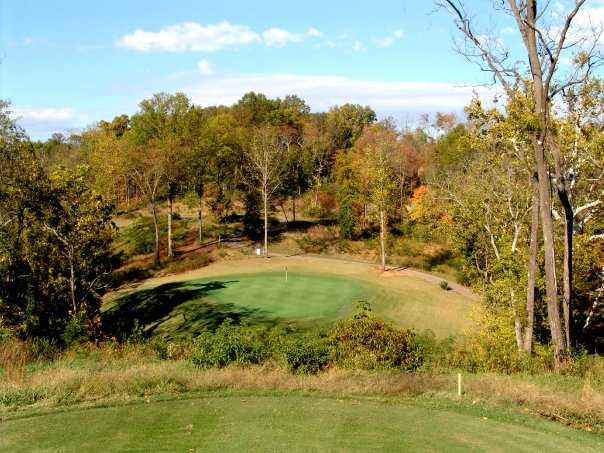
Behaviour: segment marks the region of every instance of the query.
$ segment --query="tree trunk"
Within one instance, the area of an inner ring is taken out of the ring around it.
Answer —
[[[533,143],[535,162],[538,178],[541,223],[545,258],[545,272],[546,294],[549,324],[554,348],[554,356],[556,369],[561,368],[562,356],[566,349],[565,338],[562,332],[556,274],[554,232],[551,209],[552,207],[548,166],[545,156],[544,144],[550,133],[548,119],[550,104],[549,93],[544,85],[543,74],[537,40],[536,25],[538,10],[536,0],[528,0],[526,26],[523,34],[528,54],[533,83],[534,109],[539,122],[539,130],[534,134]]]
[[[168,203],[167,226],[167,245],[168,245],[167,249],[167,253],[169,258],[173,258],[174,256],[172,234],[172,230],[173,208],[173,199],[172,190],[168,190]]]
[[[296,197],[292,195],[292,213],[293,221],[295,224],[296,220]]]
[[[380,209],[380,237],[381,259],[381,267],[382,271],[386,271],[386,265],[385,242],[385,211]]]
[[[70,296],[73,308],[73,312],[72,316],[76,316],[77,311],[76,296],[75,272],[73,254],[73,250],[69,249],[68,255],[70,270]]]
[[[130,187],[129,180],[127,176],[124,176],[125,189],[126,195],[126,211],[129,212],[130,210]]]
[[[527,288],[527,295],[526,309],[527,313],[526,326],[524,333],[524,343],[523,348],[525,352],[530,353],[532,352],[534,322],[535,289],[537,265],[538,242],[539,222],[539,191],[536,177],[534,177],[532,182],[533,188],[532,202],[531,223],[529,253]]]
[[[265,188],[263,191],[264,217],[264,254],[267,259],[268,257],[268,196],[267,191]]]
[[[197,193],[198,197],[198,210],[197,214],[198,220],[198,240],[200,244],[202,243],[203,235],[203,189],[202,187],[198,187]]]
[[[516,302],[515,292],[513,288],[510,288],[510,301],[513,311],[514,315],[514,319],[515,335],[518,351],[523,351],[523,329],[521,320],[518,311],[517,307]]]
[[[567,347],[570,347],[572,335],[572,312],[571,308],[572,304],[572,294],[573,290],[572,286],[573,250],[574,216],[572,207],[565,187],[558,186],[558,195],[564,210],[565,218],[564,241],[563,285],[563,317],[564,317],[566,341]]]
[[[150,209],[152,213],[153,220],[155,233],[155,248],[154,250],[155,256],[154,260],[156,265],[160,265],[160,235],[156,209],[155,200],[150,202]]]
[[[563,283],[563,310],[565,339],[567,348],[570,348],[572,335],[572,296],[573,290],[572,285],[573,271],[573,245],[574,223],[575,216],[565,178],[562,174],[560,144],[558,140],[552,138],[551,143],[551,147],[554,159],[554,164],[556,180],[556,188],[558,197],[563,209],[565,222],[564,235]]]
[[[281,203],[281,208],[285,219],[286,225],[287,226],[289,226],[289,222],[285,208],[283,203]]]
[[[543,141],[543,137],[539,137],[534,144],[534,150],[538,177],[538,181],[540,204],[540,212],[543,240],[545,260],[545,272],[546,294],[549,324],[554,348],[554,356],[556,368],[561,367],[562,356],[566,349],[565,340],[562,330],[558,298],[555,255],[554,232],[551,211],[551,202],[549,176],[545,160]]]

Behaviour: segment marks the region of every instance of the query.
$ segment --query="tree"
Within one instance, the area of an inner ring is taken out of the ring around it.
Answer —
[[[155,237],[154,244],[154,261],[157,266],[160,262],[160,234],[158,218],[157,205],[159,199],[161,195],[161,189],[166,178],[166,172],[164,164],[165,154],[162,149],[156,146],[149,146],[145,147],[132,143],[128,143],[125,149],[127,156],[129,175],[130,173],[133,182],[146,202],[153,219]]]
[[[51,201],[40,217],[41,227],[53,238],[54,246],[65,262],[64,267],[68,269],[69,293],[72,317],[85,312],[85,318],[89,319],[98,314],[100,297],[107,287],[114,262],[111,251],[111,244],[115,227],[111,221],[113,206],[103,200],[101,196],[90,189],[86,182],[88,168],[80,167],[72,171],[60,167],[49,175],[51,190]],[[44,259],[43,253],[39,261]]]
[[[198,241],[202,244],[203,236],[203,214],[205,186],[209,178],[212,157],[210,153],[210,147],[206,139],[208,118],[209,114],[203,109],[195,106],[190,109],[188,116],[187,139],[189,145],[185,152],[185,160],[186,176],[189,184],[197,196],[197,207]]]
[[[535,268],[529,267],[528,277],[526,271],[527,255],[536,256],[536,232],[531,233],[529,246],[528,224],[531,211],[532,191],[525,189],[530,182],[533,167],[529,152],[515,118],[509,113],[517,106],[511,99],[505,113],[495,109],[485,110],[477,99],[467,108],[470,132],[467,137],[467,146],[474,150],[472,159],[467,160],[463,166],[442,175],[435,182],[448,206],[447,213],[453,217],[449,227],[451,240],[466,259],[468,266],[474,266],[479,276],[478,281],[487,297],[487,302],[513,314],[517,349],[530,352],[533,340]],[[524,308],[519,295],[527,288],[527,300]]]
[[[106,289],[116,262],[111,246],[114,230],[111,220],[112,206],[88,185],[87,168],[81,167],[71,170],[59,167],[49,174],[45,172],[42,163],[24,134],[10,119],[2,107],[0,111],[0,152],[3,162],[11,164],[0,169],[0,299],[0,326],[13,328],[21,337],[38,336],[61,339],[68,323],[82,323],[90,332],[96,327],[101,298]]]
[[[268,213],[270,206],[271,197],[281,184],[283,180],[286,158],[286,148],[284,144],[283,138],[278,129],[269,126],[265,126],[256,130],[254,134],[249,148],[247,151],[247,157],[249,164],[249,173],[251,177],[252,183],[257,183],[262,197],[264,224],[264,254],[268,259]]]
[[[544,247],[545,265],[546,293],[551,334],[554,345],[556,366],[561,367],[562,357],[569,347],[560,318],[556,272],[554,229],[552,214],[552,199],[550,193],[550,175],[548,169],[548,152],[556,163],[559,159],[559,152],[550,148],[552,129],[552,103],[555,98],[569,88],[585,81],[600,62],[597,53],[597,37],[589,43],[582,37],[574,39],[568,35],[572,24],[586,0],[576,0],[570,11],[564,15],[548,14],[554,7],[547,1],[541,9],[538,0],[508,0],[502,7],[514,20],[522,38],[522,43],[526,52],[525,68],[529,67],[530,90],[532,97],[531,144],[533,151],[539,196],[539,210]],[[511,53],[494,37],[475,32],[474,21],[460,0],[438,0],[437,4],[452,14],[456,26],[465,38],[466,48],[460,50],[468,58],[479,62],[503,88],[508,96],[513,96],[514,87],[525,79],[524,68],[510,60]],[[585,47],[589,50],[580,52],[580,59],[583,63],[578,70],[562,75],[558,70],[560,59],[574,48]],[[554,26],[550,25],[561,17],[562,21]],[[570,261],[567,266],[573,267]]]
[[[393,155],[395,155],[399,147],[398,136],[391,122],[383,121],[366,129],[356,144],[363,157],[363,166],[369,182],[369,193],[372,204],[378,213],[380,232],[380,253],[382,270],[386,271],[386,239],[388,220],[388,213],[396,188],[396,184],[391,164]]]
[[[186,140],[187,119],[191,104],[185,94],[179,93],[172,95],[165,93],[159,93],[148,99],[142,101],[139,105],[139,112],[131,118],[131,135],[138,145],[155,148],[155,153],[159,158],[157,163],[162,166],[168,204],[167,225],[167,245],[168,257],[173,258],[174,252],[172,234],[173,212],[173,200],[179,188],[179,184],[185,173],[183,154],[187,145]]]
[[[332,107],[326,114],[327,126],[331,140],[334,149],[338,150],[350,148],[360,136],[363,130],[366,126],[375,122],[377,118],[375,112],[368,106],[363,106],[356,104],[342,104],[344,105]]]

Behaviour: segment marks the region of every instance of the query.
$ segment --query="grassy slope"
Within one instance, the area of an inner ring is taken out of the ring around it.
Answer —
[[[458,333],[467,325],[467,317],[472,305],[471,299],[453,291],[443,291],[437,284],[412,276],[377,272],[373,266],[365,264],[306,257],[276,257],[269,259],[247,258],[216,263],[201,269],[169,277],[150,279],[137,288],[144,300],[161,297],[168,290],[177,292],[179,297],[166,303],[175,310],[162,311],[157,319],[163,321],[163,332],[177,331],[187,323],[183,311],[195,316],[195,306],[180,305],[193,298],[205,295],[206,303],[196,306],[201,310],[196,318],[201,319],[208,307],[223,312],[219,305],[234,304],[235,311],[244,309],[263,314],[265,318],[315,318],[332,319],[345,313],[353,302],[363,295],[372,301],[377,314],[397,324],[422,330],[431,329],[440,337]],[[203,285],[217,280],[225,288],[217,288],[210,294],[202,294],[189,282],[201,279]],[[263,278],[245,278],[261,272],[273,272],[270,286]],[[117,297],[125,295],[121,293],[111,297],[105,304],[104,310],[115,308]],[[292,277],[286,284],[282,277],[286,265]],[[129,316],[128,312],[122,309],[119,317]],[[134,312],[140,311],[135,304],[131,306]],[[183,297],[186,292],[190,292],[189,300]],[[346,277],[346,281],[336,277]],[[146,303],[150,307],[156,304]],[[213,313],[220,319],[220,314]]]
[[[286,398],[274,394],[249,394],[236,392],[193,399],[168,400],[89,409],[76,409],[47,413],[32,412],[0,423],[0,448],[4,451],[279,451],[286,449],[290,451],[466,451],[470,449],[481,451],[603,451],[604,438],[571,429],[552,422],[515,415],[506,412],[451,405],[420,404],[393,398],[335,398],[289,394]]]

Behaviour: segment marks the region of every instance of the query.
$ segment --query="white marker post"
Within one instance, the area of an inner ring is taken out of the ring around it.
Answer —
[[[288,273],[287,266],[285,266],[285,280],[287,283],[288,279]]]
[[[462,378],[461,373],[458,373],[457,376],[457,393],[460,398],[462,395]]]

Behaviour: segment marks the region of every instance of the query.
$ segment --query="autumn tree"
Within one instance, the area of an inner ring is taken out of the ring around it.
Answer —
[[[387,121],[383,121],[365,129],[355,146],[362,155],[362,171],[366,176],[369,183],[369,198],[373,207],[377,212],[379,227],[380,258],[382,271],[386,270],[386,239],[388,223],[388,216],[396,186],[395,176],[392,167],[392,157],[397,154],[399,147],[398,135],[393,125]]]
[[[283,138],[278,129],[269,126],[265,126],[256,130],[254,134],[248,150],[247,151],[248,169],[251,184],[256,184],[261,195],[262,200],[264,223],[264,254],[268,259],[268,215],[272,196],[282,183],[286,159],[286,147]]]
[[[101,297],[108,287],[111,272],[117,264],[111,248],[114,230],[111,218],[113,207],[89,186],[86,166],[70,170],[59,167],[48,173],[23,132],[12,121],[6,112],[5,105],[0,105],[0,154],[4,162],[11,162],[0,169],[0,270],[2,274],[0,281],[0,326],[11,328],[21,337],[40,336],[66,341],[73,337],[74,329],[88,334],[97,327]],[[68,325],[72,326],[72,334],[65,336]]]
[[[168,203],[167,226],[167,251],[168,257],[172,258],[174,254],[172,227],[173,221],[173,202],[186,171],[183,165],[185,161],[183,156],[189,144],[186,142],[190,103],[185,94],[179,93],[172,95],[164,93],[159,93],[148,99],[141,101],[138,112],[131,117],[131,137],[138,146],[152,148],[157,160],[156,164],[162,166],[163,181],[166,185],[165,191]]]
[[[569,346],[561,319],[556,274],[556,250],[552,212],[551,182],[548,161],[550,157],[557,165],[560,157],[555,147],[551,148],[552,132],[552,108],[554,100],[567,89],[585,81],[600,62],[597,52],[598,32],[591,40],[585,38],[585,30],[575,35],[571,29],[574,20],[586,1],[576,0],[565,14],[552,14],[553,6],[550,2],[508,0],[498,8],[513,19],[520,34],[526,57],[522,60],[514,60],[511,53],[496,37],[477,31],[474,17],[466,8],[462,0],[438,0],[436,4],[451,13],[455,24],[465,40],[458,48],[468,58],[478,62],[484,70],[492,74],[508,96],[512,96],[515,86],[526,78],[530,80],[532,119],[529,123],[539,197],[539,209],[544,248],[546,292],[550,329],[555,351],[556,367],[561,365],[562,357]],[[575,50],[579,63],[577,69],[569,72],[559,70],[561,59]]]

